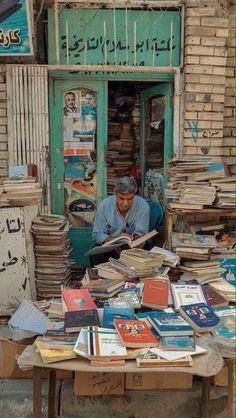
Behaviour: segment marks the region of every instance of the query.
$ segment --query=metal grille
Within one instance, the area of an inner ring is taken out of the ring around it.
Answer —
[[[8,140],[9,164],[13,165],[36,164],[38,172],[38,179],[43,189],[43,197],[41,205],[41,211],[46,212],[50,212],[50,183],[49,160],[49,133],[48,110],[48,72],[46,67],[38,66],[27,66],[7,65],[7,72],[8,115]]]

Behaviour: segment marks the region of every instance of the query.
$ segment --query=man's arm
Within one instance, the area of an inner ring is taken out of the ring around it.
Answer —
[[[105,205],[101,202],[97,209],[95,219],[94,218],[92,237],[98,244],[102,244],[107,241],[110,237],[109,232],[109,226],[107,222]]]

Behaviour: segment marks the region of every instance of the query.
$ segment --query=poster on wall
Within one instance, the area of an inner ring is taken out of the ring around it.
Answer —
[[[29,0],[1,0],[0,3],[0,56],[10,56],[33,55],[31,27],[29,5]]]
[[[63,102],[63,120],[64,142],[64,177],[65,207],[66,211],[76,217],[80,222],[80,226],[87,226],[92,224],[95,215],[96,193],[96,160],[95,145],[97,117],[96,98],[96,93],[87,89],[75,89],[64,93]]]

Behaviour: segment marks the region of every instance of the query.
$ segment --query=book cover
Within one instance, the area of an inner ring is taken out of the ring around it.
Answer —
[[[188,324],[188,322],[177,313],[165,313],[161,312],[152,317],[148,318],[152,326],[156,329],[160,336],[174,336],[189,335],[193,335],[194,331],[192,327]]]
[[[208,331],[213,328],[218,324],[220,320],[218,316],[214,313],[214,309],[204,303],[197,303],[199,304],[180,306],[179,310],[181,314],[192,327],[198,332],[204,332]]]
[[[134,320],[124,320],[114,319],[114,325],[119,335],[122,342],[125,347],[156,347],[158,344],[158,342],[144,321]]]
[[[193,337],[189,336],[165,336],[167,337],[162,337],[161,341],[163,349],[167,350],[171,350],[178,351],[176,350],[189,351],[194,351],[195,349],[195,342]]]
[[[219,261],[222,268],[226,269],[226,270],[221,276],[227,281],[235,286],[236,280],[236,258],[219,258]]]
[[[88,289],[63,289],[62,292],[62,296],[65,306],[68,311],[76,311],[92,309],[96,309],[96,306],[90,294]]]
[[[182,305],[187,305],[199,303],[206,303],[206,301],[202,288],[199,284],[182,284],[172,283],[171,285],[171,289],[175,308],[178,309]]]
[[[148,307],[160,309],[167,308],[168,304],[169,282],[165,280],[157,280],[153,279],[149,278],[151,279],[145,279],[143,292],[141,304]]]
[[[103,319],[102,326],[105,328],[109,328],[114,329],[114,325],[113,323],[114,319],[135,319],[134,308],[130,307],[119,307],[121,308],[110,306],[104,306],[103,315]]]
[[[91,280],[88,284],[86,284],[81,288],[83,289],[87,289],[91,292],[103,292],[101,293],[107,292],[111,292],[116,289],[118,289],[124,285],[125,284],[124,280],[116,279],[108,280],[110,279],[99,279],[95,280]]]
[[[169,360],[165,359],[158,354],[153,352],[152,350],[145,350],[145,351],[141,353],[137,356],[136,361],[137,367],[151,367],[155,366],[174,367],[181,367],[192,366],[193,362],[191,356],[187,356],[174,360]]]
[[[99,325],[100,324],[99,317],[97,309],[87,309],[89,310],[73,311],[69,311],[65,312],[65,332],[77,332],[81,330],[83,328],[89,326]]]
[[[105,328],[95,327],[88,327],[88,351],[90,356],[93,356],[94,359],[102,357],[123,358],[127,356],[127,351],[121,342],[120,338],[117,331]]]
[[[207,304],[213,307],[214,308],[219,307],[223,307],[228,305],[229,303],[226,299],[211,287],[207,284],[203,286],[203,290],[206,300]]]
[[[214,329],[213,333],[216,341],[220,342],[226,346],[231,346],[235,347],[236,334],[235,331],[236,331],[235,326],[235,317],[233,316],[227,316],[229,317],[222,318],[219,323]]]

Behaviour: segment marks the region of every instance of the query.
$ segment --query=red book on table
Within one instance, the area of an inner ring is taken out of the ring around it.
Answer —
[[[144,280],[144,286],[142,298],[142,305],[148,307],[156,309],[163,309],[168,307],[169,280],[162,280],[149,278]]]
[[[126,320],[114,319],[113,323],[120,337],[122,344],[126,347],[136,348],[141,347],[157,347],[158,343],[157,339],[153,334],[148,326],[144,321],[134,320]]]
[[[77,311],[82,310],[95,309],[97,308],[88,290],[86,289],[63,289],[62,292],[62,296],[65,310],[70,311]]]

